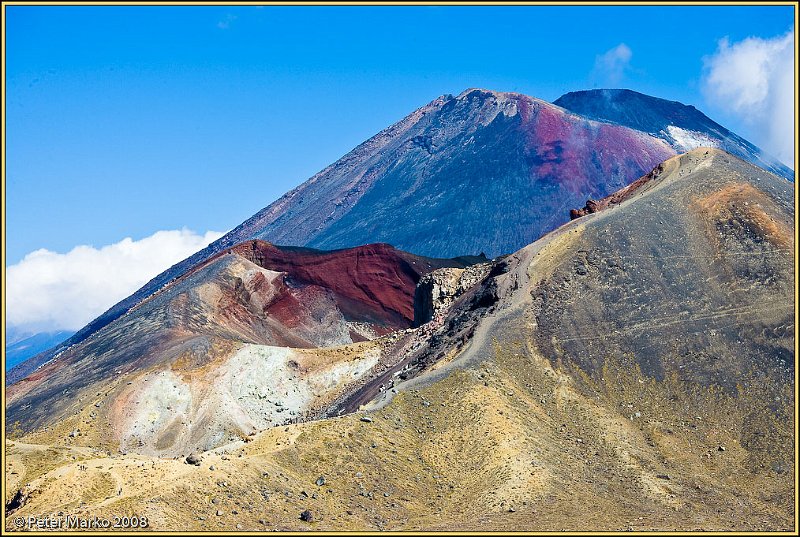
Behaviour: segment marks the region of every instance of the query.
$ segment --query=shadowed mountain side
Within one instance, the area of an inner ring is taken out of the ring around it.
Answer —
[[[660,140],[623,127],[590,121],[540,100],[520,94],[471,89],[456,97],[443,97],[415,113],[395,127],[380,135],[381,147],[361,147],[282,198],[232,232],[239,236],[264,238],[272,242],[332,248],[382,241],[416,253],[441,257],[484,251],[490,256],[510,253],[564,222],[564,207],[593,193],[608,195],[644,173],[675,152]]]

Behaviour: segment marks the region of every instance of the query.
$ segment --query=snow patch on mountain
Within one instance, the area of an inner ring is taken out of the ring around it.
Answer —
[[[718,148],[719,144],[717,140],[701,132],[685,129],[672,125],[667,125],[667,134],[672,141],[675,147],[681,152],[687,152],[702,147],[711,147]]]

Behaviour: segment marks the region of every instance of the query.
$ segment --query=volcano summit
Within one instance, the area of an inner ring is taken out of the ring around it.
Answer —
[[[202,251],[170,268],[58,347],[14,368],[7,391],[8,527],[15,517],[62,511],[109,518],[120,511],[146,516],[154,529],[475,530],[790,530],[794,520],[795,233],[794,184],[759,151],[693,109],[630,94],[599,94],[612,105],[592,104],[597,94],[567,96],[560,102],[584,109],[590,118],[524,95],[469,89],[457,97],[443,96],[384,130]],[[714,147],[685,148],[701,138],[713,146],[735,145],[739,156]]]
[[[631,183],[671,156],[695,147],[686,140],[702,139],[705,145],[720,147],[769,170],[787,176],[792,171],[775,165],[762,151],[717,124],[693,108],[631,92],[610,91],[569,93],[556,101],[576,111],[521,94],[470,88],[457,96],[443,95],[383,130],[198,253],[170,268],[90,323],[58,348],[78,343],[202,261],[244,241],[258,239],[276,244],[333,249],[383,242],[414,254],[443,258],[482,253],[491,257],[513,252],[569,220],[569,209],[582,206],[587,199],[600,199]],[[9,374],[11,381],[55,354],[51,351],[34,358],[29,364]],[[636,121],[621,111],[635,109]]]

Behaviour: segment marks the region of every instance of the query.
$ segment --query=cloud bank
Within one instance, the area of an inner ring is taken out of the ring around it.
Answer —
[[[64,254],[41,249],[28,254],[17,264],[7,267],[6,321],[9,326],[22,326],[38,331],[63,330],[77,330],[102,313],[115,303],[131,294],[158,274],[222,236],[219,232],[209,231],[202,235],[185,229],[179,230],[159,231],[150,236],[137,241],[128,238],[98,249],[87,245],[78,246]]]
[[[595,83],[599,83],[605,86],[617,86],[623,79],[630,66],[630,62],[632,57],[632,51],[626,44],[620,43],[619,45],[596,57],[594,67],[590,77]]]
[[[702,82],[702,91],[709,106],[734,117],[752,130],[752,141],[787,165],[793,168],[794,134],[794,37],[791,31],[784,35],[769,39],[752,37],[731,44],[727,38],[719,41],[716,53],[704,59],[704,72]]]

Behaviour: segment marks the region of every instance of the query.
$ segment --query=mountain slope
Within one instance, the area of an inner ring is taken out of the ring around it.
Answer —
[[[664,146],[648,137],[617,126],[599,125],[562,111],[542,101],[518,94],[471,90],[435,105],[401,136],[396,135],[376,153],[360,160],[356,169],[335,165],[332,171],[316,177],[287,196],[288,200],[300,200],[284,207],[272,206],[259,213],[239,231],[280,242],[330,248],[363,243],[371,238],[426,255],[448,256],[483,251],[492,256],[510,252],[563,223],[563,206],[593,193],[610,193],[639,176],[672,153]],[[306,208],[309,204],[330,199],[326,206]],[[317,186],[337,189],[321,196]]]
[[[331,347],[373,339],[379,335],[410,327],[413,321],[413,293],[420,276],[440,267],[465,267],[465,260],[444,260],[420,257],[380,244],[330,252],[309,249],[281,248],[262,241],[249,241],[219,254],[196,267],[78,345],[74,345],[36,370],[25,374],[6,391],[7,422],[24,431],[60,422],[72,415],[96,424],[110,419],[109,431],[127,430],[123,418],[112,409],[130,407],[125,401],[149,392],[152,400],[144,404],[152,413],[163,413],[165,420],[148,433],[146,445],[154,452],[166,452],[177,440],[171,437],[176,424],[165,418],[193,393],[196,400],[214,401],[214,394],[205,393],[223,371],[233,367],[231,360],[245,360],[243,375],[268,374],[258,368],[277,360],[294,361],[300,375],[306,373],[302,363],[310,360],[290,356],[310,356],[294,350],[254,351],[257,357],[239,353],[246,345],[303,348]],[[189,404],[186,412],[197,417],[181,435],[182,441],[208,449],[225,434],[248,434],[257,422],[257,429],[284,421],[306,407],[306,401],[287,414],[245,419],[232,414],[231,405],[223,402],[211,409],[221,412],[215,427],[208,425],[209,416]],[[335,388],[349,368],[339,369],[315,394],[317,406]],[[165,376],[173,380],[151,394],[144,379]],[[346,355],[319,351],[322,355],[342,359]],[[319,370],[334,364],[329,363],[311,369]],[[174,449],[183,451],[184,442]]]
[[[786,403],[784,389],[792,380],[794,364],[794,303],[793,294],[794,214],[792,184],[721,151],[702,148],[664,162],[629,189],[602,204],[608,208],[576,219],[499,263],[486,281],[464,297],[426,350],[414,358],[413,370],[421,371],[434,364],[440,369],[442,350],[462,344],[464,329],[476,335],[484,332],[482,352],[490,353],[491,341],[502,341],[501,334],[529,336],[531,347],[578,378],[602,378],[605,367],[633,368],[659,382],[676,379],[702,387],[715,386],[733,393],[743,390],[739,383],[757,378],[780,394],[781,404]],[[513,310],[513,314],[487,323],[473,311]]]
[[[75,508],[83,516],[108,516],[124,511],[146,516],[154,529],[414,530],[645,531],[792,531],[794,522],[794,199],[790,183],[721,151],[702,149],[669,160],[604,209],[578,218],[493,265],[488,274],[455,300],[447,313],[418,328],[373,341],[327,350],[342,352],[321,361],[353,368],[370,357],[364,346],[379,348],[381,362],[394,353],[400,360],[389,365],[389,377],[364,375],[366,382],[353,391],[337,391],[315,410],[332,416],[367,403],[358,413],[274,428],[203,454],[199,468],[174,460],[132,454],[110,457],[95,449],[97,432],[68,439],[75,417],[12,439],[6,451],[16,473],[10,478],[11,489],[24,488],[29,500],[10,517]],[[300,369],[280,368],[300,388],[325,377],[305,349],[296,360]],[[247,376],[232,403],[246,410],[259,403],[248,392],[258,389]],[[184,365],[177,376],[205,375]],[[114,451],[119,444],[108,439],[102,448]],[[310,522],[299,517],[306,509],[314,516]]]
[[[676,152],[660,139],[624,127],[588,120],[541,100],[519,94],[470,89],[457,96],[443,95],[365,142],[198,253],[173,266],[81,329],[63,345],[33,360],[29,366],[46,361],[60,351],[88,337],[191,268],[219,252],[247,240],[260,239],[279,244],[333,249],[382,242],[422,255],[446,257],[484,252],[491,257],[512,252],[566,221],[566,210],[591,197],[603,197],[637,178]]]
[[[37,356],[8,378],[16,379],[71,345],[79,343],[197,264],[219,252],[246,240],[261,239],[275,243],[330,248],[353,246],[381,241],[419,254],[443,257],[482,252],[492,256],[514,251],[568,220],[567,209],[580,206],[586,198],[598,199],[620,189],[653,168],[659,162],[700,142],[719,146],[784,176],[791,176],[790,170],[770,162],[757,148],[713,122],[693,108],[627,91],[579,92],[562,97],[557,104],[583,111],[589,118],[525,95],[470,89],[457,96],[442,96],[371,138],[203,250],[163,272],[131,296],[119,302],[58,347]]]
[[[713,121],[695,108],[676,101],[668,101],[629,90],[597,89],[567,93],[556,100],[554,104],[581,115],[598,120],[626,126],[666,140],[679,154],[700,147],[716,147],[783,177],[794,181],[793,171],[746,140]]]

